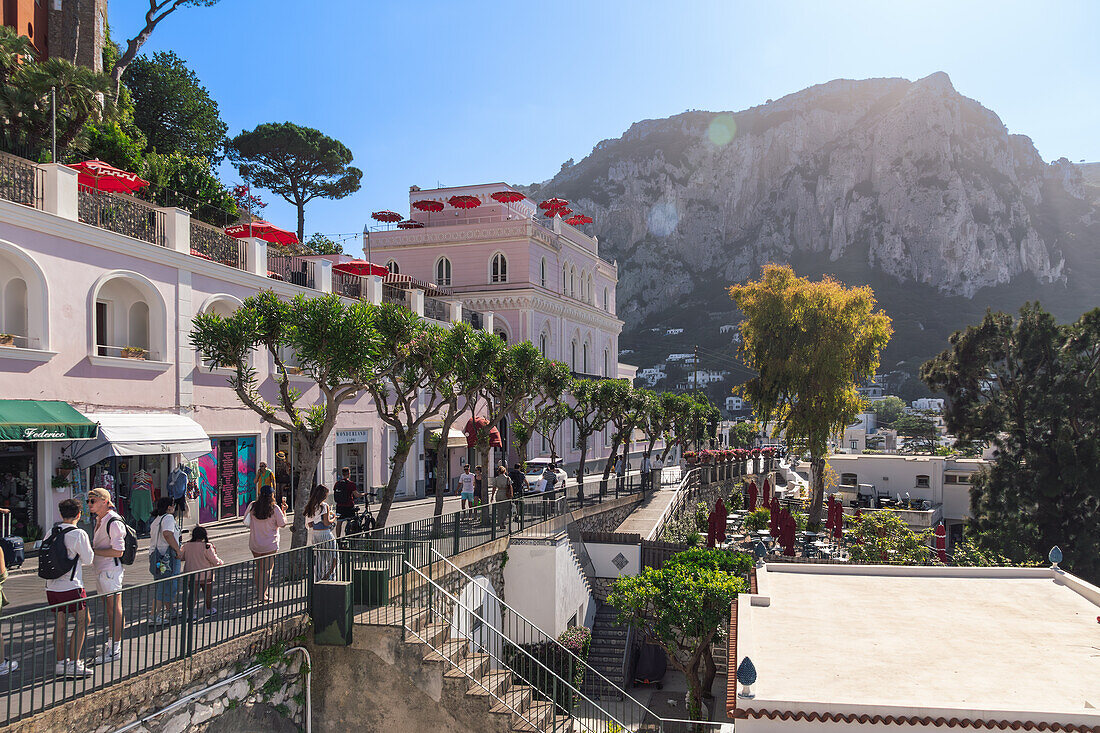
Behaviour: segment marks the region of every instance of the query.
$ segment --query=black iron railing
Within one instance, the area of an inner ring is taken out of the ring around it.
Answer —
[[[426,297],[424,300],[424,317],[445,323],[450,322],[451,314],[451,306],[448,302],[435,298]]]
[[[364,278],[359,275],[333,270],[332,275],[333,291],[338,294],[348,298],[359,299],[365,298],[367,294]]]
[[[165,213],[153,205],[134,197],[100,191],[84,186],[78,186],[78,220],[84,223],[160,246],[168,246],[165,231]]]
[[[480,330],[484,328],[483,323],[484,321],[482,313],[470,310],[464,308],[462,314],[463,321],[470,325],[473,329]]]
[[[229,236],[220,229],[196,220],[192,219],[190,223],[190,253],[198,257],[218,262],[225,265],[239,269],[244,269],[245,265],[241,244],[242,240]]]
[[[273,252],[269,250],[267,255],[268,263],[268,277],[312,289],[316,289],[315,262],[298,257]]]
[[[408,294],[406,290],[386,283],[382,283],[382,302],[405,306],[408,307]]]
[[[44,173],[39,167],[32,162],[20,157],[0,152],[0,198],[39,209],[43,208],[45,182]]]

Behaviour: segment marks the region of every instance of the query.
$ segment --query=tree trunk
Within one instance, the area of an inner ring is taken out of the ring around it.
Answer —
[[[398,433],[398,444],[399,448],[394,455],[390,475],[381,498],[381,504],[376,519],[376,527],[384,527],[388,519],[388,515],[395,496],[397,484],[400,479],[403,468],[412,448],[412,443],[402,438],[401,433]]]
[[[297,203],[297,234],[299,242],[304,242],[304,203]]]
[[[482,467],[481,495],[480,500],[483,503],[487,503],[487,496],[489,492],[489,485],[491,478],[490,468],[488,464],[489,460],[488,456],[489,452],[488,435],[484,443],[479,443],[477,447],[477,465]]]
[[[583,442],[580,451],[580,458],[577,471],[577,481],[579,496],[583,501],[584,495],[584,470],[586,462],[587,448],[587,437]]]
[[[689,704],[689,719],[696,720],[702,720],[702,696],[703,688],[697,672],[698,661],[686,671],[685,675],[691,700]]]
[[[817,455],[811,455],[810,461],[811,487],[811,504],[807,520],[808,528],[812,526],[820,526],[823,502],[825,458]]]
[[[308,542],[308,530],[305,524],[305,508],[315,480],[317,467],[322,451],[320,446],[314,447],[303,445],[305,441],[301,439],[295,439],[300,454],[295,456],[296,460],[295,472],[296,484],[291,501],[294,514],[292,525],[292,548],[305,546]]]
[[[703,670],[701,689],[703,697],[709,699],[713,698],[712,689],[716,674],[716,665],[714,661],[711,646],[709,643],[704,649],[701,659]]]
[[[603,474],[603,481],[607,481],[614,465],[617,454],[621,441],[617,433],[615,438],[613,439],[610,453],[605,463]]]

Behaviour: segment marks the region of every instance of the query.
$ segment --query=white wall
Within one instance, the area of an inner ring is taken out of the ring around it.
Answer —
[[[583,571],[573,557],[568,540],[564,539],[555,547],[556,570],[555,595],[555,606],[556,616],[553,628],[544,627],[544,631],[556,637],[566,629],[569,621],[576,614],[578,625],[584,625],[589,607],[594,602],[585,582]]]
[[[596,577],[607,578],[616,578],[625,575],[638,575],[641,567],[640,545],[632,545],[590,543],[586,542],[585,547],[592,561]],[[611,561],[620,553],[628,560],[628,564],[620,571]]]
[[[581,570],[571,557],[568,539],[564,538],[554,544],[533,544],[510,542],[508,549],[509,560],[504,569],[506,602],[516,611],[548,634],[556,636],[562,632],[573,615],[578,613],[578,621],[583,623],[592,600]]]

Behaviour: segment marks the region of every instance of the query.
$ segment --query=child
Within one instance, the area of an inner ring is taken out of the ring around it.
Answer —
[[[219,566],[224,563],[219,557],[213,544],[209,542],[207,530],[202,526],[196,526],[191,532],[189,541],[182,544],[182,555],[185,573]],[[208,571],[199,573],[194,576],[190,613],[191,617],[195,618],[194,609],[198,588],[202,589],[205,603],[206,615],[214,615],[218,610],[212,606],[212,574]]]

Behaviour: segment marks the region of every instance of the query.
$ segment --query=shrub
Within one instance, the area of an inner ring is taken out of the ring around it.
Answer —
[[[768,527],[770,520],[770,510],[766,508],[758,508],[747,516],[745,520],[745,530],[753,532],[765,529]]]

